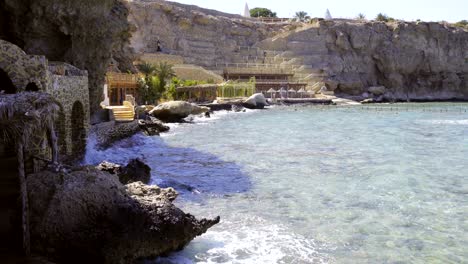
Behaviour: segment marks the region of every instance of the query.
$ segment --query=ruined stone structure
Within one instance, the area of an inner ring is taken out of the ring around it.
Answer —
[[[4,77],[1,88],[10,81],[14,85],[10,91],[6,90],[6,93],[14,93],[28,91],[41,91],[51,94],[58,102],[61,108],[59,121],[56,126],[61,153],[71,155],[78,156],[83,154],[85,150],[87,136],[89,128],[89,108],[88,77],[87,72],[80,70],[73,66],[65,63],[50,62],[43,56],[28,55],[18,47],[6,41],[0,40],[0,72],[4,72]]]

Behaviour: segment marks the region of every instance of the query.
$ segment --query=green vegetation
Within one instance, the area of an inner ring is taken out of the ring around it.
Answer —
[[[177,91],[177,87],[183,87],[200,85],[205,84],[213,84],[214,80],[201,81],[195,80],[183,80],[176,77],[171,78],[171,82],[166,89],[165,93],[163,94],[163,98],[167,100],[176,100]]]
[[[356,19],[361,20],[365,20],[366,18],[366,17],[363,13],[359,13],[356,18]]]
[[[296,11],[294,18],[298,20],[303,22],[304,21],[310,19],[310,17],[307,12],[303,11],[298,11],[297,13]]]
[[[454,24],[454,25],[458,27],[467,28],[468,30],[468,21],[466,20],[462,20]]]
[[[249,97],[255,93],[255,91],[256,83],[255,78],[251,78],[248,82],[244,82],[228,81],[225,85],[218,87],[218,89],[217,93],[219,97],[229,98],[244,97]]]
[[[377,21],[386,22],[390,22],[395,21],[395,19],[391,17],[388,16],[388,15],[381,13],[380,13],[376,16],[375,20]]]
[[[270,9],[257,7],[250,10],[250,13],[251,17],[271,17],[276,18],[277,16],[276,12],[272,12]]]
[[[144,74],[144,78],[140,80],[139,85],[139,93],[141,97],[141,101],[145,103],[154,103],[163,96],[166,92],[167,80],[175,76],[175,72],[173,70],[171,65],[164,62],[157,65],[146,63],[141,64],[137,65],[138,70],[143,74]]]

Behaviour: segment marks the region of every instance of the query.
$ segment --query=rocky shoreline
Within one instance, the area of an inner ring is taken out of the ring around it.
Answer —
[[[179,194],[173,189],[146,185],[139,181],[123,181],[129,184],[123,184],[121,175],[103,171],[91,166],[75,168],[50,168],[45,171],[30,175],[27,182],[29,192],[31,216],[30,214],[32,248],[34,252],[59,263],[129,263],[139,259],[149,259],[183,249],[194,237],[204,234],[210,227],[220,222],[220,218],[198,220],[193,216],[182,211],[172,204]],[[121,174],[128,173],[129,169],[124,169]]]

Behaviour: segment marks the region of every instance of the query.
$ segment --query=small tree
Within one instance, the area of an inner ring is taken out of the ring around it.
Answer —
[[[158,66],[156,66],[155,72],[159,80],[159,84],[158,91],[161,96],[165,91],[167,80],[171,78],[176,76],[174,71],[171,65],[165,62],[161,62]]]
[[[139,82],[139,91],[143,102],[147,103],[148,102],[154,103],[154,102],[162,97],[165,92],[166,88],[167,80],[175,76],[175,73],[171,66],[165,62],[156,65],[145,63],[136,65],[140,72],[144,74],[144,78]]]
[[[390,22],[395,21],[395,19],[391,17],[388,16],[388,15],[381,13],[380,13],[376,16],[375,20],[377,21],[386,22]]]
[[[455,22],[455,26],[459,27],[463,27],[468,28],[468,21],[466,20],[462,20],[460,21],[456,23]]]
[[[363,13],[359,13],[356,18],[359,20],[365,20],[366,18],[366,17]]]
[[[272,12],[270,9],[257,7],[250,10],[250,13],[251,17],[271,17],[276,18],[277,16],[276,12]]]
[[[296,11],[294,18],[295,18],[300,21],[305,21],[306,19],[310,19],[310,16],[308,16],[308,13],[304,11],[298,11],[297,13]]]

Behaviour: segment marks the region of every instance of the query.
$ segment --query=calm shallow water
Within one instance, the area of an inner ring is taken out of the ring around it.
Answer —
[[[182,194],[176,204],[199,217],[221,216],[222,222],[204,235],[196,239],[183,251],[155,262],[160,263],[468,263],[468,104],[395,104],[359,107],[278,107],[265,111],[253,111],[245,113],[218,113],[211,119],[197,119],[195,124],[178,125],[160,138],[137,136],[103,152],[89,151],[88,162],[97,162],[105,156],[109,161],[123,162],[132,157],[139,156],[153,167],[153,182],[162,186],[174,186]]]

